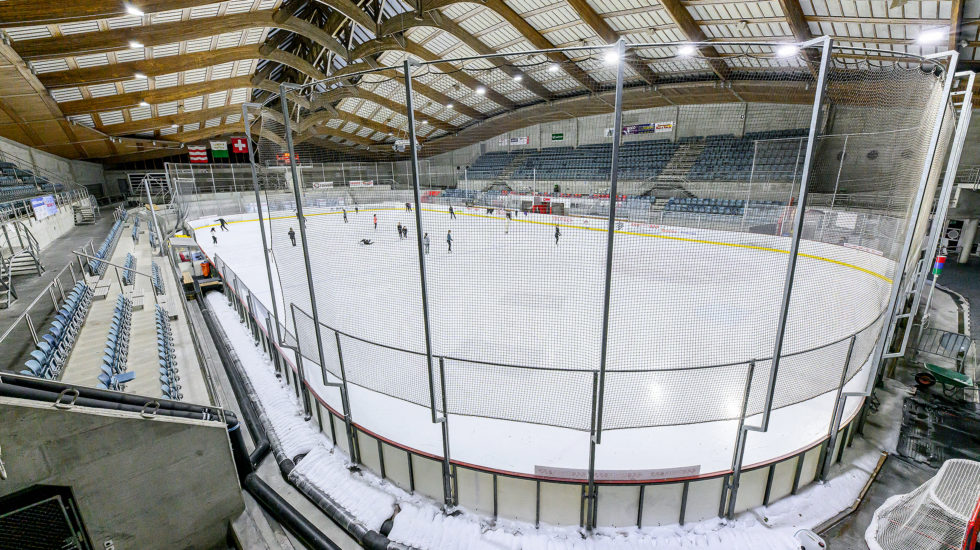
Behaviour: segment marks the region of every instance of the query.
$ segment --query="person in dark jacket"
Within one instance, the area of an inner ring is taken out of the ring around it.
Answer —
[[[401,223],[399,222],[397,226],[397,230],[399,238],[400,239],[404,238],[403,237],[403,227]]]
[[[448,230],[446,239],[448,247],[448,252],[452,254],[452,246],[453,238],[451,234],[451,230]]]
[[[453,208],[450,204],[449,208],[449,212],[451,219],[455,220],[456,218],[456,216]]]
[[[230,231],[227,227],[227,221],[223,218],[219,218],[215,221],[217,221],[220,223],[220,227],[222,231]]]
[[[342,209],[343,215],[343,219],[344,223],[348,223],[348,218],[346,209]]]
[[[296,241],[295,232],[291,226],[287,234],[291,242],[292,246],[296,247]]]
[[[555,233],[554,235],[555,239],[555,245],[558,245],[561,234],[559,226],[555,225]]]

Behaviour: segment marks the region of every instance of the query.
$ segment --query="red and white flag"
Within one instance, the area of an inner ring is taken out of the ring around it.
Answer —
[[[247,139],[243,137],[232,137],[231,140],[232,151],[235,153],[248,153],[248,146]]]
[[[189,145],[187,147],[190,163],[208,163],[207,147],[202,145]]]

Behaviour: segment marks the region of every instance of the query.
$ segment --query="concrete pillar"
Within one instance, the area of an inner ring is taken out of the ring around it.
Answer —
[[[959,241],[960,246],[962,247],[958,258],[958,263],[963,264],[967,263],[971,251],[976,237],[978,226],[978,219],[970,219],[964,221],[963,232]]]

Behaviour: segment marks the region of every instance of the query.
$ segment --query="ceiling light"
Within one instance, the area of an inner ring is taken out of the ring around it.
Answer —
[[[484,95],[486,92],[486,88],[482,86],[478,86],[475,91],[476,93],[480,95]]]
[[[447,103],[445,107],[449,109],[452,109],[454,104],[451,102],[449,103]]]
[[[604,58],[605,63],[610,65],[618,63],[619,59],[619,53],[616,51],[609,51],[605,53]]]
[[[795,45],[791,44],[787,44],[781,46],[776,49],[776,55],[779,57],[790,57],[794,56],[799,52],[799,48]]]
[[[682,56],[689,56],[695,53],[696,49],[693,45],[684,45],[678,48],[677,53]]]
[[[948,35],[948,29],[944,28],[939,28],[937,29],[932,29],[924,31],[917,36],[916,42],[920,44],[933,44],[942,41]]]
[[[513,76],[513,80],[517,82],[519,82],[523,79],[523,75],[521,74],[517,74]]]
[[[179,127],[178,124],[175,123],[171,125],[172,126],[170,127],[175,129]]]
[[[559,69],[559,65],[557,64],[553,64],[549,66],[548,71],[553,73],[558,71]]]
[[[137,72],[132,76],[137,79],[146,79],[147,77],[144,73],[138,72]]]
[[[130,40],[128,43],[129,47],[133,49],[143,48],[144,46],[143,44],[136,40]]]
[[[127,4],[125,8],[126,13],[132,16],[136,16],[141,17],[145,15],[143,11],[136,7],[132,5]]]
[[[139,106],[144,107],[149,107],[150,105],[148,102],[144,101],[140,101],[139,104]]]

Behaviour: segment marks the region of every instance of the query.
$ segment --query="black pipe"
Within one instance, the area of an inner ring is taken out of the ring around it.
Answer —
[[[338,546],[319,530],[298,511],[255,474],[247,475],[244,487],[272,516],[276,520],[284,526],[306,546],[318,550],[341,550]]]
[[[239,374],[243,369],[239,359],[229,343],[227,336],[204,299],[199,284],[195,281],[195,290],[197,294],[197,302],[206,325],[211,335],[235,397],[239,404],[244,421],[252,437],[255,446],[249,458],[253,468],[257,468],[261,462],[271,449],[270,441],[255,405],[252,401]]]

